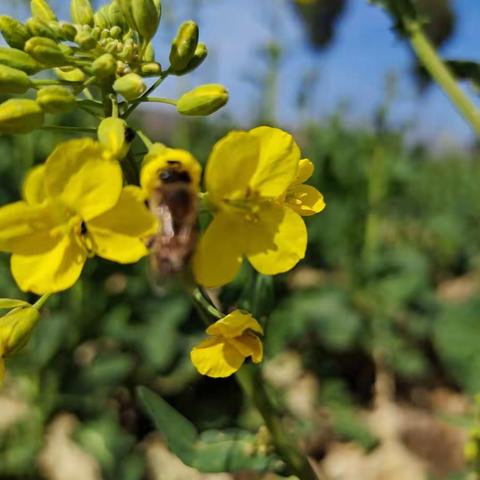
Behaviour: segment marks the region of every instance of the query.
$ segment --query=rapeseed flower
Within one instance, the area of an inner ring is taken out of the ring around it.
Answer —
[[[123,187],[122,172],[119,164],[114,160],[110,151],[91,139],[79,139],[66,142],[58,146],[43,165],[32,170],[26,178],[23,189],[24,200],[0,208],[0,250],[11,253],[11,271],[20,289],[40,294],[57,292],[70,288],[78,279],[87,258],[95,255],[120,263],[133,263],[149,253],[144,240],[158,229],[157,221],[144,205],[144,196],[140,189],[134,186]]]
[[[208,327],[206,332],[210,337],[193,348],[191,352],[191,361],[200,374],[216,378],[227,377],[239,370],[246,358],[251,357],[254,363],[261,363],[263,356],[263,346],[258,334],[263,334],[263,329],[256,319],[249,313],[238,309]]]
[[[318,213],[325,207],[322,194],[313,187],[303,184],[313,173],[313,165],[308,159],[301,159],[300,149],[290,134],[279,129],[264,126],[248,131],[233,131],[214,145],[205,170],[206,202],[215,216],[199,241],[193,261],[193,270],[197,282],[206,287],[216,287],[226,284],[236,276],[245,255],[254,268],[262,274],[272,275],[288,271],[304,257],[307,244],[307,231],[302,216]]]

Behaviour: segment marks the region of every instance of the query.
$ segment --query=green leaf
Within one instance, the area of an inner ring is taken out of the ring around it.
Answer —
[[[149,415],[153,420],[156,427],[165,437],[167,443],[170,449],[188,465],[192,464],[194,456],[194,445],[199,437],[193,424],[173,408],[163,399],[147,388],[141,386],[137,388],[137,395]]]
[[[480,335],[480,299],[475,299],[465,304],[447,306],[434,324],[434,342],[439,355],[450,374],[455,380],[471,393],[474,394],[480,391],[480,377],[478,373],[480,369],[480,351],[478,347]]]
[[[193,424],[174,409],[158,395],[144,387],[137,387],[137,395],[159,431],[164,436],[168,446],[184,463],[202,472],[210,473],[231,472],[248,469],[252,470],[263,471],[276,461],[275,457],[261,453],[256,446],[256,435],[243,430],[235,429],[226,431],[210,430],[198,434]]]

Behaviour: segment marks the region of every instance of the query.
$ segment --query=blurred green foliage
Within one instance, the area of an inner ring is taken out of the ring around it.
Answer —
[[[271,279],[256,275],[246,267],[236,281],[222,291],[220,298],[226,309],[234,304],[249,308],[266,324],[267,361],[288,350],[299,351],[303,368],[319,380],[320,394],[315,401],[328,411],[330,425],[338,439],[355,441],[365,449],[375,448],[376,439],[358,415],[359,409],[371,403],[377,357],[381,356],[404,396],[416,386],[439,383],[473,393],[480,388],[477,371],[480,366],[478,349],[480,300],[476,289],[479,264],[480,168],[475,155],[459,152],[434,154],[421,147],[406,147],[402,134],[381,127],[377,131],[346,128],[336,116],[321,125],[306,125],[297,135],[304,151],[317,166],[312,182],[326,195],[327,208],[323,214],[308,220],[310,235],[308,256],[293,273]],[[97,459],[105,479],[141,479],[145,473],[145,456],[138,443],[156,429],[135,396],[135,386],[146,385],[167,400],[148,398],[149,409],[163,412],[157,427],[173,451],[186,462],[204,471],[281,468],[281,464],[269,455],[242,457],[243,444],[254,451],[260,420],[244,401],[234,380],[215,381],[197,376],[189,360],[189,349],[202,335],[202,325],[181,286],[172,281],[161,295],[151,292],[146,261],[134,266],[121,266],[103,261],[89,262],[81,281],[72,290],[52,299],[27,351],[8,362],[7,393],[28,405],[28,413],[20,422],[0,432],[0,478],[38,478],[35,459],[44,442],[45,429],[58,412],[71,411],[79,420],[74,440]],[[0,203],[17,200],[23,173],[33,164],[43,160],[61,136],[44,133],[29,136],[0,138]],[[209,148],[225,131],[213,124],[189,122],[179,124],[175,136],[204,161]],[[1,296],[15,297],[19,294],[10,277],[6,255],[0,263]],[[194,438],[191,442],[169,427],[173,415],[179,415]],[[466,281],[467,293],[454,297],[442,293],[450,282]],[[299,422],[298,435],[307,435],[313,424]]]

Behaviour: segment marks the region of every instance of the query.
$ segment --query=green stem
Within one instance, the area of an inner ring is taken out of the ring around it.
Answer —
[[[209,321],[209,324],[218,320],[224,316],[216,307],[212,305],[211,301],[205,296],[199,288],[194,288],[191,292],[192,299],[194,300],[195,304],[202,308],[203,311],[209,316],[212,321]]]
[[[44,126],[39,129],[47,131],[53,131],[67,133],[96,133],[97,129],[92,127],[79,127],[59,126]]]
[[[440,86],[458,110],[470,124],[478,136],[480,136],[480,113],[470,99],[459,86],[454,76],[439,56],[434,47],[426,36],[420,25],[416,22],[406,22],[405,26],[413,49],[419,59],[433,78]]]
[[[85,87],[82,92],[87,98],[87,99],[95,101],[93,96],[88,87]],[[102,107],[103,109],[103,104]],[[100,103],[99,101],[98,103]]]
[[[37,310],[40,310],[45,304],[52,295],[53,294],[44,294],[43,296],[38,299],[36,303],[31,306]]]
[[[323,480],[323,475],[319,478],[319,474],[315,472],[305,456],[298,448],[289,436],[285,432],[281,420],[265,387],[265,381],[262,377],[259,368],[252,365],[242,367],[236,374],[237,381],[245,393],[252,401],[262,416],[265,423],[271,435],[273,443],[278,454],[290,468],[294,474],[302,480]]]
[[[109,96],[112,106],[112,117],[117,118],[119,117],[119,110],[118,99],[116,95],[114,94],[110,94]]]
[[[161,103],[176,106],[177,102],[177,100],[161,97],[143,97],[139,100],[134,102],[135,103]]]
[[[136,100],[126,111],[123,116],[125,119],[129,117],[143,101],[141,100],[147,97],[167,78],[170,73],[170,69],[166,69],[168,70],[164,71],[151,87],[146,90],[143,95]]]
[[[153,144],[153,143],[147,135],[140,129],[135,129],[136,133],[138,136],[142,141],[147,148],[149,150]]]

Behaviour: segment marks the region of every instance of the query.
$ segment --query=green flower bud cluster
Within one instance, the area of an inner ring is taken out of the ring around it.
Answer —
[[[169,57],[169,66],[165,70],[156,60],[152,40],[159,26],[162,12],[160,0],[112,0],[95,11],[90,0],[70,0],[71,21],[59,20],[47,0],[31,0],[31,17],[24,23],[10,16],[0,16],[0,31],[9,47],[0,47],[0,94],[16,96],[26,94],[30,89],[38,91],[35,99],[10,99],[0,105],[0,133],[25,133],[42,126],[45,113],[61,113],[82,105],[75,97],[90,86],[97,86],[102,94],[101,102],[93,99],[88,107],[102,107],[109,95],[120,95],[126,102],[117,102],[120,116],[134,110],[147,89],[145,78],[157,77],[156,87],[167,75],[183,75],[192,71],[204,61],[208,53],[205,45],[199,42],[199,30],[196,22],[188,21],[181,24],[171,46]],[[208,115],[225,104],[229,95],[222,86],[207,85],[193,94],[186,94],[178,101],[178,111],[185,115]],[[34,75],[51,70],[58,80],[36,79]],[[177,104],[175,100],[168,100],[164,103]]]
[[[200,65],[205,59],[208,53],[206,45],[202,43],[198,43],[199,37],[199,32],[197,24],[192,21],[185,21],[180,27],[175,38],[172,43],[170,54],[170,68],[172,72],[177,75],[183,75],[192,71]]]

